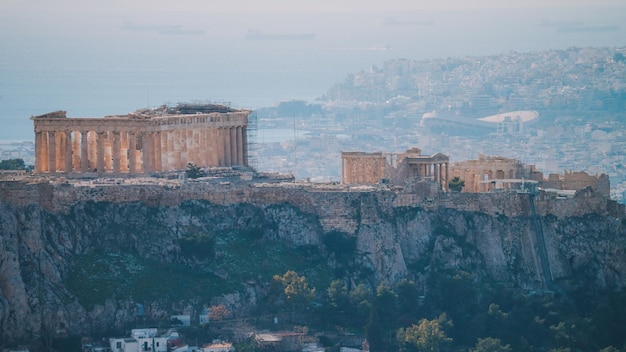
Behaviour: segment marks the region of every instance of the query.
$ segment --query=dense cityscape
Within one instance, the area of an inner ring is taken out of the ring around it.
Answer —
[[[257,166],[260,170],[293,172],[298,179],[308,178],[313,181],[335,181],[340,179],[340,152],[349,150],[372,151],[403,151],[412,147],[422,148],[425,154],[443,153],[450,156],[451,161],[474,159],[480,154],[498,155],[517,159],[527,164],[532,164],[545,173],[561,173],[565,170],[584,170],[591,174],[604,173],[610,175],[613,199],[621,200],[626,186],[623,169],[626,164],[626,137],[624,133],[624,107],[626,103],[626,63],[624,59],[625,48],[572,48],[538,53],[511,53],[498,56],[455,58],[426,61],[396,60],[384,63],[384,69],[373,67],[370,71],[353,73],[342,83],[335,86],[315,105],[298,102],[286,102],[277,107],[258,110]],[[422,122],[422,116],[429,114],[447,115],[470,120],[495,114],[520,110],[537,110],[540,118],[524,125],[521,130],[513,132],[493,130],[480,133],[468,133],[430,128]],[[264,137],[273,129],[281,129],[282,137],[275,140]]]
[[[291,101],[258,110],[256,127],[249,132],[252,145],[251,164],[261,171],[292,173],[297,179],[318,182],[337,182],[341,176],[340,151],[377,151],[398,152],[414,147],[420,147],[426,154],[443,153],[450,156],[451,161],[474,159],[480,154],[497,155],[516,159],[535,166],[545,174],[574,170],[586,171],[590,174],[606,174],[610,176],[612,198],[622,202],[626,188],[626,176],[623,171],[626,164],[626,137],[624,130],[626,95],[626,48],[571,48],[566,50],[529,53],[508,53],[497,56],[453,58],[418,61],[402,59],[385,62],[382,67],[350,74],[344,82],[336,85],[314,103]],[[495,114],[520,110],[537,110],[540,118],[525,124],[518,132],[499,131],[495,128],[478,133],[433,128],[423,123],[423,115],[453,116],[470,120]],[[28,166],[34,163],[34,143],[30,141],[3,143],[0,147],[0,159],[22,158]]]

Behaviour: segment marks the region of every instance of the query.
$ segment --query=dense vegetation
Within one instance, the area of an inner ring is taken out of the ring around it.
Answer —
[[[266,239],[253,231],[186,235],[179,240],[182,264],[168,264],[144,259],[132,254],[112,254],[96,253],[80,257],[68,284],[84,306],[102,304],[107,297],[132,298],[139,302],[197,299],[208,301],[212,297],[237,290],[245,282],[267,283],[267,288],[251,315],[258,328],[272,327],[271,323],[258,317],[277,316],[288,326],[306,326],[330,351],[339,350],[338,332],[365,336],[372,351],[614,351],[626,348],[626,339],[621,331],[626,324],[626,291],[612,292],[598,292],[582,289],[576,292],[529,292],[487,281],[473,272],[444,270],[434,267],[416,266],[412,274],[419,282],[404,280],[394,287],[374,283],[371,272],[360,270],[356,264],[359,256],[353,238],[341,233],[326,234],[321,248],[305,246],[294,249]],[[188,328],[183,333],[200,338],[224,337],[224,324],[219,331],[212,327]],[[254,343],[239,345],[241,351],[254,351]],[[232,313],[220,306],[221,320]]]
[[[26,170],[26,167],[23,159],[18,158],[16,159],[11,159],[1,160],[0,163],[0,170]]]

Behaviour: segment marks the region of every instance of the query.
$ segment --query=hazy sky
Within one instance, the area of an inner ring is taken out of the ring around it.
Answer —
[[[203,100],[232,102],[236,107],[257,108],[292,99],[315,100],[350,73],[397,58],[417,59],[472,55],[491,55],[515,51],[533,51],[581,46],[625,46],[626,1],[622,0],[384,0],[56,0],[0,0],[0,140],[11,138],[32,138],[32,123],[27,117],[57,110],[67,110],[70,116],[97,116],[126,113],[135,109],[169,102]],[[559,33],[555,27],[542,25],[544,20],[562,23],[574,21],[589,26],[617,26],[620,30],[583,33]],[[250,30],[267,34],[314,34],[314,40],[248,40]]]
[[[62,0],[58,1],[40,0],[2,0],[0,4],[0,11],[40,10],[54,12],[90,12],[109,11],[113,12],[136,11],[152,12],[157,11],[257,12],[264,13],[306,12],[397,11],[414,11],[432,9],[497,8],[532,7],[612,6],[624,5],[622,0],[528,0],[524,1],[512,0],[430,0],[426,1],[422,0],[415,1],[405,0],[382,1],[376,0],[303,0],[299,1],[289,0],[266,0],[262,1],[250,0],[209,1],[201,0],[132,0],[97,0]]]

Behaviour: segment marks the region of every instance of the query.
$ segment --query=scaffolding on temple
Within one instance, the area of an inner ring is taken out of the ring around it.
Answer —
[[[248,166],[256,171],[258,167],[258,145],[257,141],[258,131],[258,119],[256,111],[253,111],[248,117],[247,139],[248,145]]]

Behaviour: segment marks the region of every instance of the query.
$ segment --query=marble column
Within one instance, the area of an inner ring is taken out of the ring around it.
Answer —
[[[129,133],[129,137],[128,158],[128,165],[129,173],[133,174],[137,172],[136,163],[136,133],[132,131],[130,132]]]
[[[243,148],[242,127],[236,127],[236,135],[237,155],[237,164],[240,165],[244,165],[243,150]]]
[[[148,174],[151,172],[150,157],[151,149],[150,140],[151,140],[149,132],[142,132],[141,139],[142,137],[142,145],[141,143],[142,149],[141,148],[142,156],[142,170],[144,174]]]
[[[57,159],[56,152],[56,131],[51,131],[49,132],[48,133],[48,172],[51,173],[56,173],[56,163]]]
[[[81,154],[81,140],[80,131],[76,130],[75,130],[71,133],[73,133],[72,144],[73,142],[72,151],[72,170],[75,172],[80,172],[81,170],[80,162]]]
[[[106,136],[105,132],[97,132],[96,138],[97,150],[97,155],[96,168],[98,173],[104,173],[105,171],[105,142]]]
[[[97,133],[94,131],[90,131],[88,134],[89,151],[89,155],[88,159],[89,163],[89,172],[93,172],[96,170],[97,166]]]
[[[160,135],[161,151],[160,150],[161,166],[161,171],[165,171],[169,170],[169,159],[168,138],[169,132],[167,131],[162,131],[159,133]]]
[[[152,167],[152,171],[162,171],[161,158],[162,149],[161,148],[161,132],[153,132],[152,135],[153,148],[152,149],[152,158],[151,163]]]
[[[65,156],[65,172],[70,174],[73,170],[73,162],[72,155],[73,157],[72,151],[73,147],[72,138],[72,131],[67,130],[67,131],[63,132],[65,133],[65,147],[64,152]]]
[[[113,171],[116,175],[120,173],[121,167],[121,149],[120,147],[121,143],[120,138],[120,133],[119,131],[115,131],[111,134],[113,134],[112,158],[113,164]]]
[[[112,152],[113,148],[112,144],[112,133],[108,131],[104,131],[104,159],[105,161],[104,168],[103,172],[110,172],[113,170],[112,159],[113,159]]]
[[[235,127],[230,127],[229,130],[230,134],[231,154],[231,166],[234,165],[239,165],[238,154],[237,135],[236,137],[237,128]]]
[[[178,158],[178,170],[182,170],[186,168],[187,166],[187,131],[185,130],[179,130],[178,133],[178,143],[180,150],[180,152]]]
[[[38,173],[42,172],[43,168],[42,167],[43,155],[42,151],[43,137],[43,132],[36,132],[35,135],[35,172]]]
[[[120,132],[120,141],[121,145],[119,154],[120,156],[120,173],[128,173],[129,169],[128,165],[129,165],[128,155],[129,145],[129,132],[124,130]]]
[[[216,128],[215,131],[215,135],[216,137],[214,141],[214,145],[216,146],[217,163],[218,166],[224,166],[224,144],[223,142],[224,140],[222,132],[222,128]]]
[[[89,150],[88,131],[82,131],[80,132],[81,136],[80,165],[81,173],[87,173],[89,168]]]
[[[200,129],[197,131],[198,135],[198,150],[197,154],[198,164],[203,167],[209,166],[208,165],[207,161],[206,142],[206,130],[204,129]]]
[[[219,149],[217,144],[218,138],[218,132],[216,128],[211,128],[209,131],[210,157],[211,160],[210,165],[213,166],[218,166],[220,165],[219,158]]]
[[[192,149],[193,151],[191,157],[191,162],[195,165],[199,167],[203,166],[203,164],[200,160],[201,155],[200,142],[200,135],[199,133],[200,131],[194,128],[191,132],[192,136]]]
[[[168,131],[167,134],[167,148],[168,152],[167,157],[168,170],[175,170],[177,167],[176,157],[175,150],[175,139],[176,131]]]
[[[226,167],[232,166],[231,155],[230,129],[228,128],[223,128],[222,131],[223,135],[224,155],[224,166],[228,166]]]

